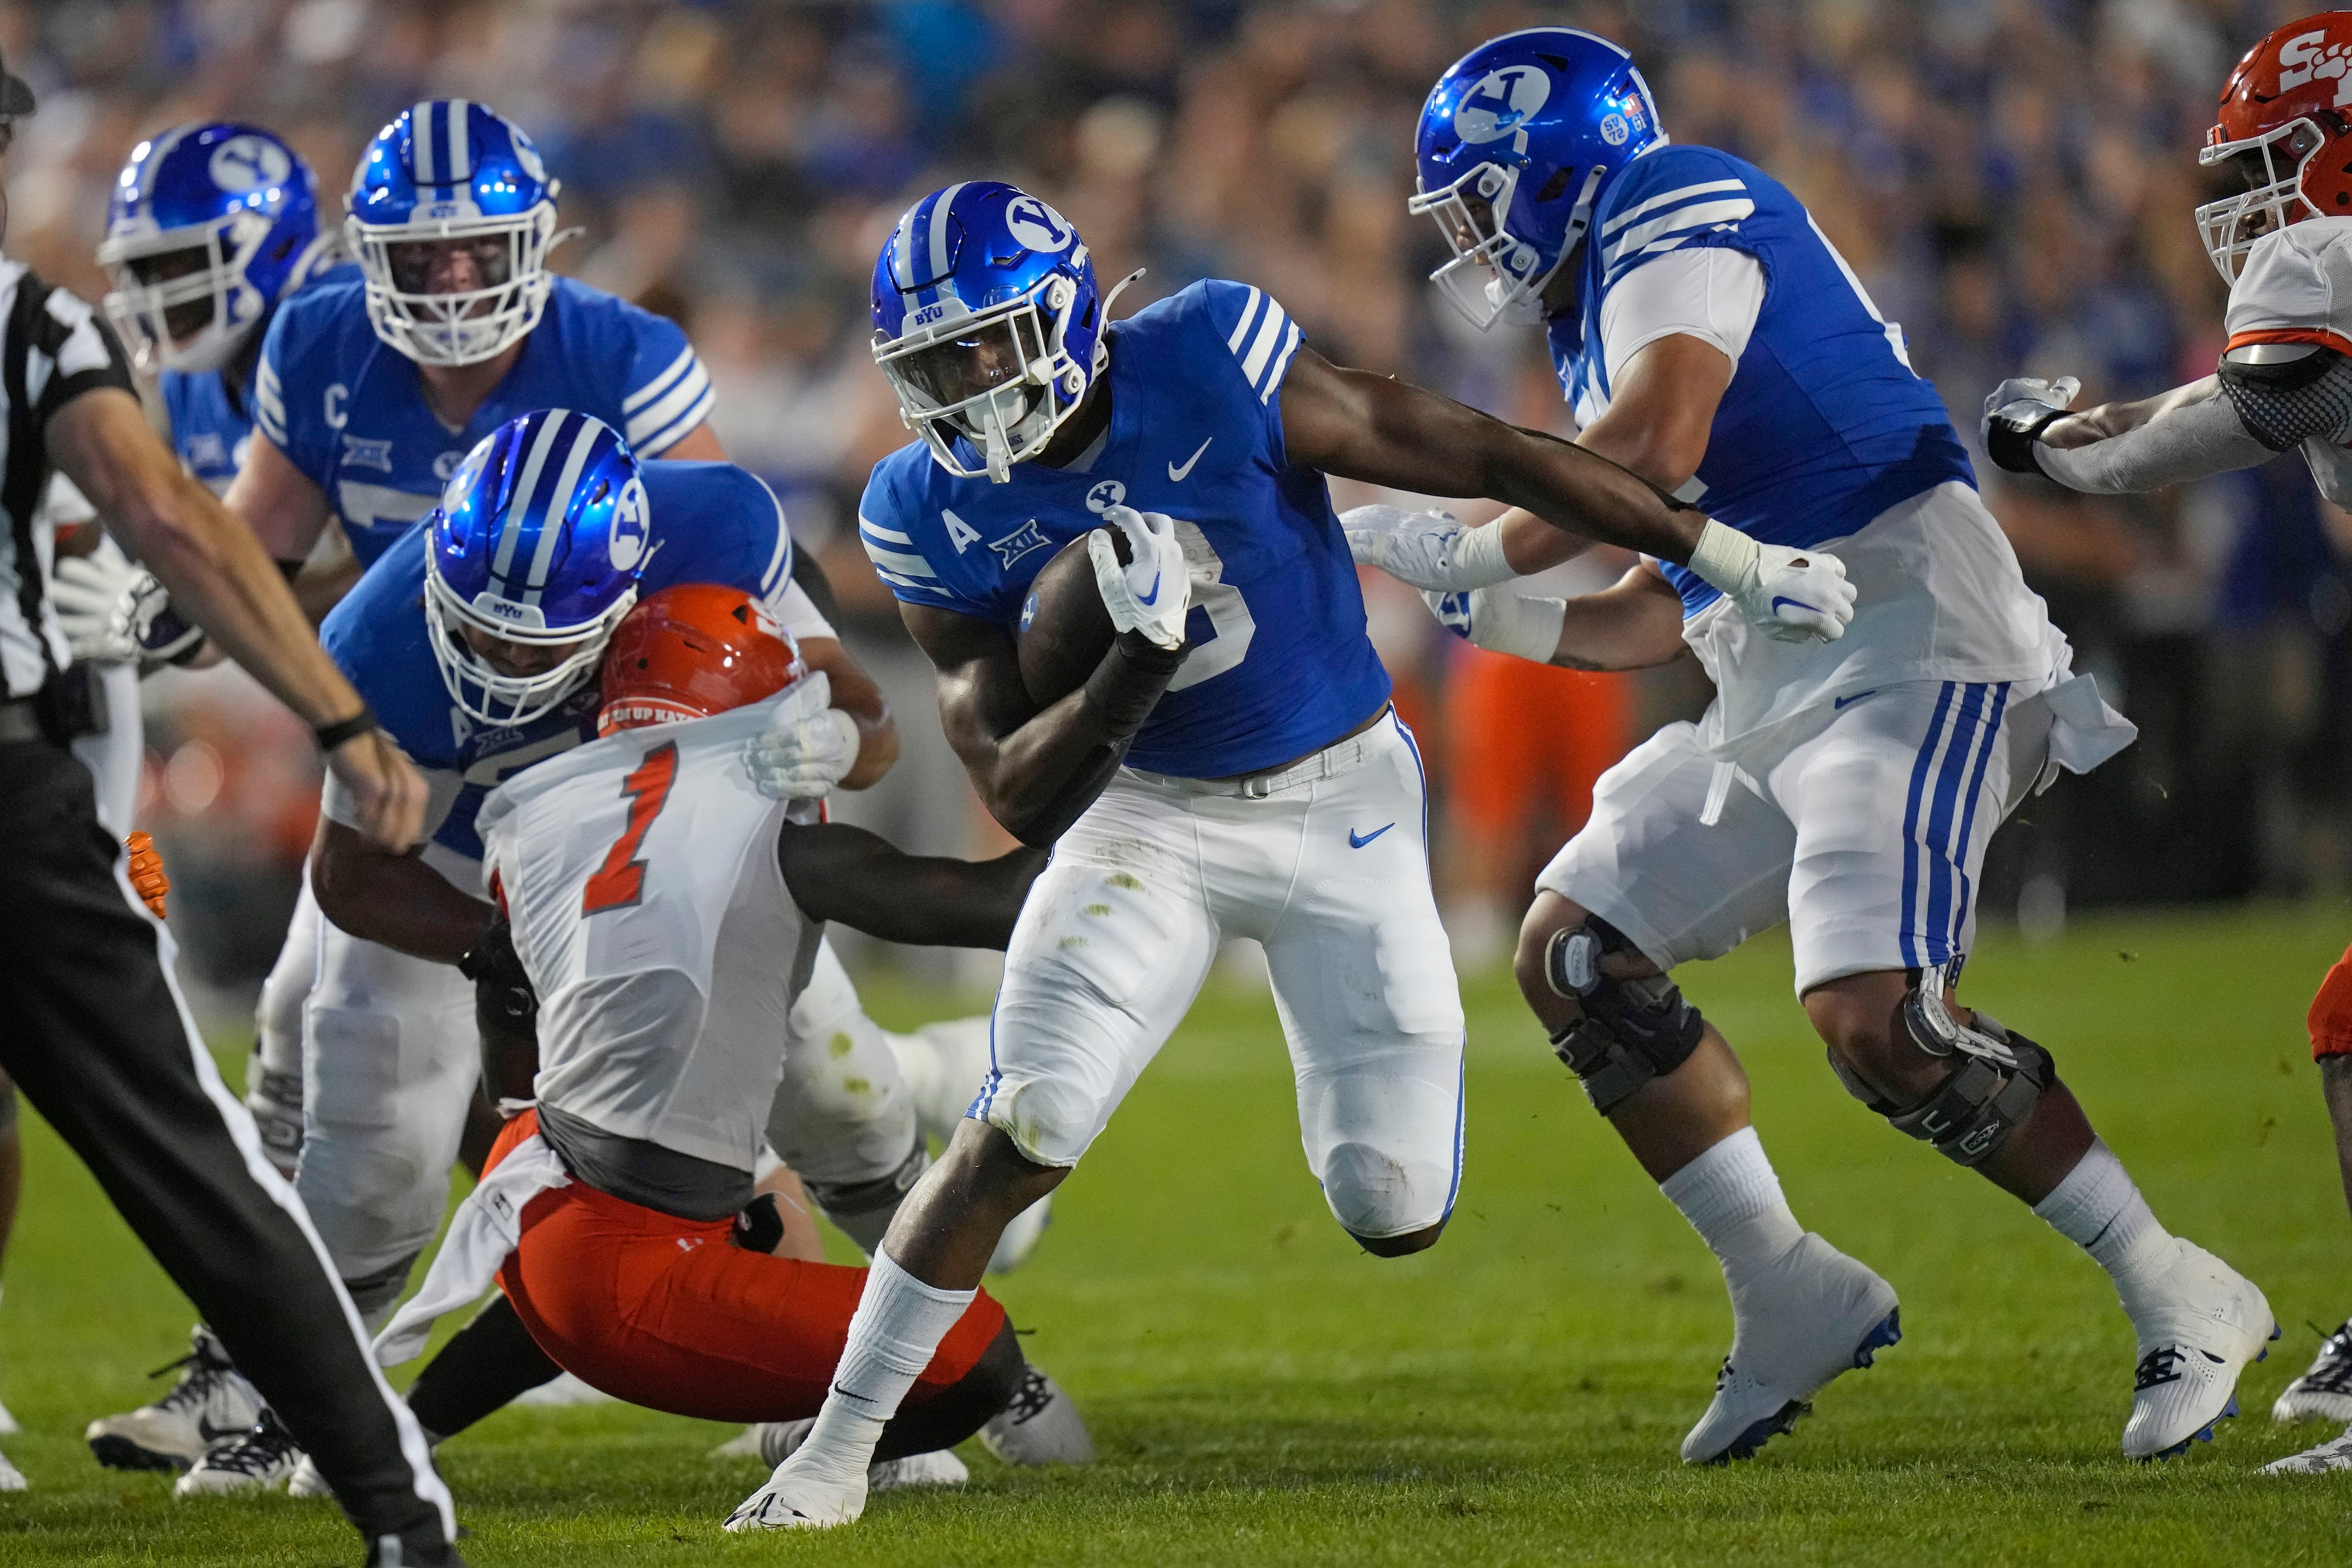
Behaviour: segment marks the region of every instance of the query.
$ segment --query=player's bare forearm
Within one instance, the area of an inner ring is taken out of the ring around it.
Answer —
[[[854,790],[866,789],[885,776],[899,753],[899,738],[892,714],[880,688],[837,639],[811,637],[799,643],[809,668],[827,674],[833,707],[847,714],[857,726],[861,741],[855,764],[839,781],[839,788]]]
[[[873,833],[844,824],[787,825],[780,831],[779,865],[796,903],[813,918],[837,922],[882,939],[910,945],[1003,949],[1031,883],[1046,862],[1046,852],[1025,846],[985,862],[907,855]]]
[[[1338,476],[1425,495],[1488,497],[1525,509],[1555,528],[1676,562],[1686,561],[1706,518],[1666,497],[1649,483],[1596,454],[1547,434],[1514,427],[1443,396],[1390,378],[1335,366],[1303,348],[1291,364],[1281,394],[1286,455]]]
[[[496,914],[491,904],[461,891],[415,855],[386,852],[344,824],[322,819],[311,852],[309,875],[322,915],[347,933],[427,960],[454,964],[481,937]]]
[[[2220,392],[2218,377],[2209,376],[2147,399],[2100,404],[2053,422],[2038,437],[2047,445],[2061,449],[2075,448],[2140,428],[2159,416],[2214,396]]]
[[[247,455],[223,499],[229,511],[243,520],[275,560],[297,564],[307,561],[331,517],[328,496],[265,435],[258,434],[247,444]]]
[[[110,528],[168,590],[177,609],[307,723],[315,727],[350,718],[363,706],[356,693],[327,657],[280,571],[250,531],[201,484],[188,476],[156,436],[133,396],[104,387],[78,396],[52,417],[47,433],[51,454]]]
[[[1679,596],[1650,563],[1642,561],[1605,591],[1568,599],[1558,650],[1550,662],[1558,666],[1591,671],[1623,671],[1653,667],[1671,662],[1686,651],[1682,636],[1683,609]]]
[[[1121,739],[1080,686],[1040,712],[1030,700],[1020,676],[1015,640],[1001,627],[950,611],[902,603],[902,618],[938,671],[941,719],[946,737],[992,817],[1024,842],[1041,843],[1074,815],[1071,788],[1091,779],[1097,788],[1114,772]]]

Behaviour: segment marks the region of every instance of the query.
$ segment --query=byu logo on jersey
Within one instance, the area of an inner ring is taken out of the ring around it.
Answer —
[[[1075,238],[1075,232],[1054,208],[1033,196],[1023,195],[1006,208],[1006,226],[1013,236],[1032,251],[1052,254],[1067,249]]]
[[[257,136],[241,135],[229,138],[214,150],[208,163],[209,177],[222,191],[235,193],[265,191],[283,185],[293,171],[289,154],[274,142]]]
[[[1045,548],[1046,542],[1036,519],[1031,518],[1009,535],[991,542],[990,548],[999,555],[1002,567],[1008,570],[1019,559],[1030,552]]]
[[[1480,143],[1495,141],[1512,133],[1528,119],[1542,108],[1549,97],[1549,78],[1542,69],[1528,66],[1508,66],[1491,72],[1465,95],[1454,116],[1454,131],[1465,142]]]
[[[1105,513],[1108,507],[1120,504],[1126,493],[1124,484],[1115,479],[1105,479],[1095,485],[1085,497],[1085,505],[1089,511],[1097,515]]]
[[[608,538],[608,555],[614,568],[625,572],[635,570],[647,554],[647,497],[641,480],[632,479],[624,490],[614,508]]]

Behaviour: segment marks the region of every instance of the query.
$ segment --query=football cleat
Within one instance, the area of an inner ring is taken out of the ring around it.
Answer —
[[[868,1493],[907,1487],[963,1485],[969,1479],[969,1470],[950,1451],[941,1450],[875,1462],[868,1469]],[[734,1438],[710,1451],[713,1458],[754,1458],[772,1467],[781,1466],[801,1445],[814,1424],[813,1417],[790,1421],[751,1424]]]
[[[868,1490],[868,1474],[862,1473],[847,1484],[807,1473],[789,1473],[789,1461],[779,1466],[767,1482],[735,1509],[721,1526],[729,1533],[741,1533],[767,1530],[818,1530],[854,1523],[861,1517]]]
[[[2313,1448],[2263,1466],[2261,1473],[2272,1475],[2315,1474],[2352,1470],[2352,1428],[2348,1428],[2344,1434]]]
[[[287,1490],[289,1497],[307,1499],[333,1497],[332,1490],[310,1457],[304,1452],[288,1481]]]
[[[0,1404],[0,1436],[14,1436],[22,1430],[20,1425],[4,1404]]]
[[[2143,1459],[2175,1458],[2196,1441],[2210,1441],[2216,1421],[2237,1415],[2236,1385],[2244,1367],[2263,1358],[2279,1331],[2263,1292],[2211,1253],[2176,1238],[2177,1256],[2155,1279],[2118,1293],[2135,1327],[2138,1351],[2132,1409],[2121,1439],[2126,1457]]]
[[[970,1478],[967,1466],[950,1450],[939,1450],[878,1462],[869,1468],[867,1486],[869,1493],[919,1487],[954,1487],[965,1485]]]
[[[161,1400],[131,1411],[97,1419],[87,1427],[85,1437],[99,1463],[111,1469],[185,1470],[203,1458],[213,1444],[243,1434],[258,1420],[266,1406],[257,1392],[235,1367],[217,1338],[201,1323],[193,1332],[191,1354],[157,1370],[151,1377],[184,1367],[181,1379]]]
[[[1096,1456],[1089,1430],[1072,1400],[1050,1376],[1034,1366],[1027,1367],[1013,1400],[978,1433],[984,1448],[1004,1464],[1025,1467],[1055,1464],[1086,1465],[1093,1462]]]
[[[254,1425],[245,1433],[215,1444],[174,1485],[175,1496],[189,1497],[256,1490],[269,1490],[288,1484],[305,1456],[271,1411],[265,1408]]]
[[[29,1490],[29,1481],[4,1455],[0,1455],[0,1492],[16,1492]]]
[[[1808,1233],[1780,1257],[1730,1285],[1735,1321],[1734,1343],[1718,1374],[1715,1399],[1682,1443],[1685,1462],[1721,1464],[1751,1457],[1774,1436],[1790,1433],[1796,1420],[1811,1412],[1810,1397],[1843,1372],[1872,1365],[1877,1351],[1900,1341],[1899,1311],[1895,1290],[1866,1266],[1839,1252],[1817,1234]]]
[[[2283,1423],[2316,1419],[2352,1424],[2352,1321],[2324,1335],[2311,1366],[2289,1384],[2273,1406],[2273,1421]]]

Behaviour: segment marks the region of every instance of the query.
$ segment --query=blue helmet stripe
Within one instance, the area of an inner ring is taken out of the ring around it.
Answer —
[[[500,538],[489,570],[501,582],[511,580],[515,557],[529,522],[530,505],[541,470],[563,421],[560,415],[543,420],[524,460],[520,473],[508,492],[509,501]]]
[[[562,422],[577,421],[565,460],[541,510],[541,525],[525,586],[524,603],[537,604],[544,589],[557,543],[564,533],[563,521],[568,516],[581,473],[599,444],[603,430],[582,414],[565,413]]]

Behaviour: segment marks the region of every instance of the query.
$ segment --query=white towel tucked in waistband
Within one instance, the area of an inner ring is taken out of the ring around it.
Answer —
[[[395,1315],[373,1342],[373,1352],[381,1366],[403,1364],[422,1353],[436,1319],[479,1299],[519,1243],[522,1209],[538,1194],[571,1184],[556,1152],[536,1133],[518,1143],[459,1206],[419,1291]]]

